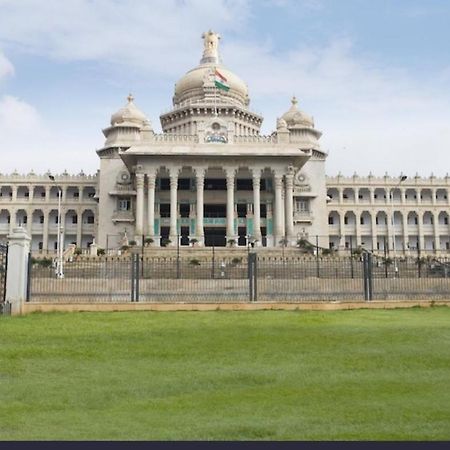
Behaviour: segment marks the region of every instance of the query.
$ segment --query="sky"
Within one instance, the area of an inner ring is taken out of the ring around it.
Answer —
[[[220,51],[224,65],[248,84],[252,110],[264,116],[262,134],[269,134],[275,129],[276,119],[289,109],[292,95],[296,95],[301,109],[314,117],[316,128],[323,132],[321,146],[327,153],[326,174],[393,175],[444,176],[450,169],[450,0],[55,0],[0,0],[0,173],[45,173],[48,169],[53,173],[95,173],[100,165],[95,150],[104,144],[102,129],[108,126],[111,114],[124,105],[129,92],[133,93],[136,105],[147,114],[156,132],[160,132],[159,115],[171,108],[174,85],[185,73],[199,63],[203,48],[201,33],[211,29],[221,34]]]

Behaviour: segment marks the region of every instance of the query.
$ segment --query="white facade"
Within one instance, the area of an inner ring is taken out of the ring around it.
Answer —
[[[262,137],[259,132],[263,118],[251,111],[247,85],[222,64],[219,55],[219,36],[211,31],[203,34],[204,48],[200,64],[183,76],[175,86],[172,109],[160,117],[163,133],[156,134],[145,114],[138,109],[131,94],[125,106],[111,116],[111,125],[103,130],[106,139],[103,147],[97,151],[100,159],[100,171],[94,176],[61,174],[51,181],[48,175],[0,175],[0,239],[4,239],[17,224],[24,224],[32,237],[31,247],[34,252],[56,251],[58,190],[62,191],[62,222],[65,248],[70,244],[86,249],[95,239],[100,248],[117,249],[127,240],[146,241],[153,245],[236,246],[295,246],[299,239],[305,238],[326,248],[342,249],[361,246],[374,251],[384,251],[385,247],[398,252],[421,250],[435,253],[448,251],[450,246],[449,212],[450,186],[449,178],[415,178],[403,180],[387,177],[325,177],[326,155],[319,146],[320,132],[315,129],[313,118],[299,110],[295,96],[289,110],[278,119],[275,133]]]

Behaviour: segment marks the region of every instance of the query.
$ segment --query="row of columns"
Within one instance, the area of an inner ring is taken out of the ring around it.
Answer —
[[[293,222],[293,174],[286,174],[286,185],[285,206],[283,202],[283,174],[275,171],[274,178],[275,202],[275,220],[274,229],[275,243],[285,237],[292,240],[294,235]],[[234,193],[237,167],[224,168],[225,174],[227,191],[226,212],[226,238],[228,242],[237,240],[234,228]],[[196,182],[196,214],[197,218],[196,225],[196,238],[201,246],[204,242],[204,183],[207,167],[194,167]],[[170,184],[170,225],[169,238],[171,242],[176,242],[177,236],[177,218],[178,214],[177,199],[178,178],[181,168],[172,166],[169,170]],[[254,214],[253,235],[256,245],[261,245],[262,239],[260,213],[260,189],[262,168],[251,168],[252,175]],[[144,234],[144,185],[145,174],[141,172],[136,172],[136,220],[135,233],[137,237]],[[155,216],[154,212],[155,204],[156,168],[146,172],[148,182],[147,195],[148,203],[147,207],[148,213],[147,222],[150,237],[154,235],[154,228]],[[286,214],[286,220],[284,220],[284,210]],[[286,222],[286,234],[284,227]]]
[[[390,204],[391,202],[390,196],[393,195],[391,191],[400,191],[400,204],[408,204],[406,196],[406,191],[414,191],[416,196],[415,201],[418,204],[424,203],[424,199],[421,199],[421,190],[425,189],[431,191],[431,204],[434,205],[438,204],[436,197],[437,191],[444,189],[446,193],[447,199],[443,201],[439,203],[450,205],[450,195],[449,191],[443,188],[423,188],[419,189],[409,188],[380,188],[382,187],[374,188],[368,188],[364,187],[359,189],[355,188],[353,191],[353,199],[344,200],[344,190],[349,188],[333,188],[338,191],[339,197],[339,203],[365,203],[364,199],[359,199],[359,193],[361,189],[369,190],[369,203],[373,204],[377,203],[374,195],[376,190],[378,189],[383,191],[385,198],[383,199],[385,204]],[[331,189],[329,185],[327,189]]]
[[[19,226],[23,226],[27,231],[28,235],[33,236],[33,211],[26,211],[27,221],[26,225],[20,225],[17,221],[17,219],[13,220],[11,218],[17,216],[14,213],[10,214],[10,228],[9,232],[11,233],[14,228]],[[43,220],[42,224],[40,222],[39,225],[42,225],[42,230],[43,248],[48,249],[49,223],[50,211],[42,211]],[[81,246],[82,234],[83,229],[82,228],[83,223],[82,220],[84,214],[86,210],[81,212],[77,212],[76,237],[77,246]],[[62,217],[66,217],[67,211],[62,210]],[[66,229],[65,219],[63,219],[63,228]]]
[[[57,189],[57,187],[53,184],[50,185],[33,185],[27,186],[29,196],[25,197],[27,202],[33,201],[34,197],[34,193],[35,187],[42,187],[44,190],[46,196],[41,198],[46,204],[53,200],[57,201],[57,197],[50,199],[50,193],[52,188]],[[18,190],[20,186],[15,185],[11,185],[11,202],[15,202],[23,198],[17,196]],[[71,202],[80,202],[85,200],[84,195],[84,187],[77,187],[79,196],[70,199]],[[61,186],[62,194],[62,202],[67,201],[67,193],[68,189],[75,186],[69,185],[71,186]],[[95,186],[88,186],[93,189],[93,192],[95,192]]]
[[[395,232],[395,224],[393,228],[391,213],[385,212],[387,219],[387,234],[389,245],[393,247],[394,238],[400,235]],[[410,233],[409,232],[408,216],[405,214],[402,215],[402,226],[403,250],[407,250],[407,245]],[[439,229],[438,214],[436,213],[433,218],[433,236],[435,249],[440,249],[440,236]],[[417,234],[420,248],[424,248],[425,236],[423,230],[423,223],[422,216],[424,215],[419,212],[418,215]],[[377,233],[376,214],[371,214],[371,228],[372,248],[376,248],[377,238]],[[361,231],[361,227],[358,214],[356,217],[355,226],[356,244],[357,246],[361,245],[362,240]],[[346,226],[344,221],[345,217],[345,214],[340,214],[340,231],[341,241],[340,245],[343,246],[345,235],[344,231]],[[450,225],[448,225],[448,233],[450,236]]]

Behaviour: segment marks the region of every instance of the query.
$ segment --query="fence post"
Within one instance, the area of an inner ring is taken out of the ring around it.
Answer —
[[[131,256],[131,302],[139,302],[139,262],[140,258],[138,253],[132,253]]]
[[[8,255],[6,281],[6,293],[5,300],[11,304],[11,314],[21,314],[23,305],[27,297],[27,285],[28,263],[30,248],[30,243],[31,239],[22,227],[13,228],[13,233],[7,236],[8,242]]]
[[[362,261],[363,265],[363,275],[364,295],[364,300],[367,301],[369,300],[368,295],[368,287],[367,260],[367,254],[365,253],[363,253],[363,257]]]
[[[369,300],[373,300],[373,255],[369,253],[367,253],[367,258],[368,278],[368,294]]]
[[[373,299],[373,290],[372,267],[372,255],[368,253],[364,252],[363,255],[363,268],[364,290],[364,297],[365,301],[369,301]]]
[[[248,253],[248,268],[249,290],[249,302],[253,302],[257,300],[257,262],[256,253]]]

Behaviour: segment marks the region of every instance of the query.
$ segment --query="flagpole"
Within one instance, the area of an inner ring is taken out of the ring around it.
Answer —
[[[215,115],[216,117],[218,116],[217,105],[217,91],[218,89],[215,83],[214,84],[215,91],[214,98]],[[214,71],[214,75],[215,77],[215,73],[217,69],[215,66]]]

